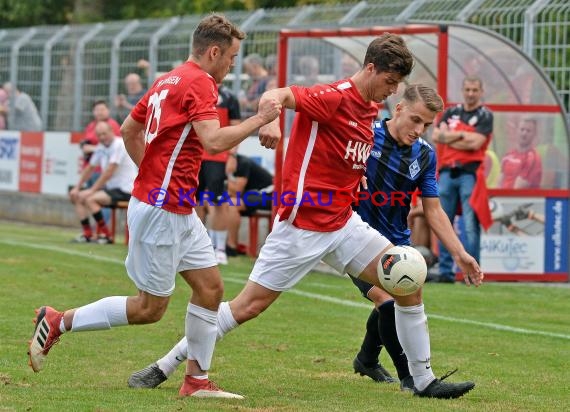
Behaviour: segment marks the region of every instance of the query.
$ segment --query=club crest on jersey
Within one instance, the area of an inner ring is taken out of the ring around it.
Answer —
[[[478,117],[476,115],[472,116],[469,120],[468,123],[470,126],[474,126],[476,125],[478,121]]]
[[[356,141],[349,140],[346,147],[345,160],[350,159],[354,162],[353,169],[362,168],[366,162],[370,154],[371,149],[372,145],[364,142]],[[361,164],[360,166],[356,164]]]
[[[410,164],[409,169],[410,176],[413,178],[420,172],[420,168],[417,158],[415,161]]]
[[[370,153],[370,154],[373,158],[377,159],[381,158],[382,154],[383,153],[379,150],[372,150]]]

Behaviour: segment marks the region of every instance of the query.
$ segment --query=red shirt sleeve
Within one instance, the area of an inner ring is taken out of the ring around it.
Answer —
[[[316,85],[311,87],[291,86],[290,88],[295,98],[296,104],[296,111],[301,112],[313,119],[319,122],[325,122],[334,116],[342,99],[342,95],[329,85]]]

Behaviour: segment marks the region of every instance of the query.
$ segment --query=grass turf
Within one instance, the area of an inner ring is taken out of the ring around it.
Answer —
[[[126,381],[130,373],[147,365],[169,350],[182,336],[189,289],[180,278],[165,317],[158,324],[118,328],[108,331],[66,334],[49,354],[43,372],[36,374],[27,366],[27,342],[33,331],[33,309],[44,304],[61,309],[79,306],[106,296],[135,294],[135,290],[124,270],[125,245],[70,244],[74,231],[0,221],[0,410],[83,411],[185,410],[202,411],[486,411],[570,411],[568,359],[570,355],[570,288],[543,285],[488,283],[477,289],[455,284],[426,284],[424,296],[430,327],[433,369],[439,375],[458,367],[450,381],[473,380],[477,385],[472,392],[457,400],[422,399],[400,392],[397,384],[379,384],[353,373],[352,360],[360,346],[371,305],[360,297],[350,281],[341,277],[312,273],[293,290],[285,294],[257,319],[243,325],[218,343],[210,376],[225,389],[246,395],[245,401],[226,400],[178,399],[177,394],[183,375],[182,367],[157,390],[135,390],[127,388]],[[226,299],[235,296],[244,284],[253,262],[247,258],[232,258],[229,265],[222,268]],[[383,350],[382,363],[393,373],[394,368]]]

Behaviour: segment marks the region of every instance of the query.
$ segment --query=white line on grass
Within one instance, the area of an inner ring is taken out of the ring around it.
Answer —
[[[512,327],[506,325],[484,322],[475,321],[467,319],[450,317],[430,313],[427,317],[450,322],[475,325],[497,330],[530,335],[536,335],[559,338],[570,340],[570,335]],[[0,243],[34,249],[45,250],[111,263],[124,265],[124,260],[116,259],[73,250],[66,249],[54,246],[14,241],[12,240],[0,239]],[[303,291],[297,289],[293,289],[286,292],[293,294],[345,306],[369,309],[371,303],[356,302]],[[237,284],[244,284],[245,280],[238,278],[226,276],[229,275],[239,275],[238,273],[226,272],[224,278],[225,282]]]

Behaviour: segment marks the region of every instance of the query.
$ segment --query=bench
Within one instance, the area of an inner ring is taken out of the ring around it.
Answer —
[[[269,233],[272,229],[273,221],[273,216],[271,210],[257,210],[252,214],[247,216],[249,221],[249,239],[247,252],[248,256],[253,257],[257,257],[257,251],[259,232],[259,223],[260,219],[267,219],[268,223]]]
[[[118,209],[122,209],[126,211],[128,208],[129,201],[119,201],[114,207],[110,207],[111,213],[111,226],[110,230],[114,241],[116,237],[116,227],[117,219],[116,214]],[[128,244],[129,235],[127,222],[125,217],[125,244]]]

